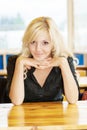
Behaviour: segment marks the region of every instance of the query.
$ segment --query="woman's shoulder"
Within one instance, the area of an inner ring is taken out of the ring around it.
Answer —
[[[16,60],[18,56],[19,55],[11,55],[13,56],[9,56],[7,62],[7,74],[8,76],[12,76],[14,71]]]
[[[19,55],[11,55],[13,56],[9,56],[8,59],[8,64],[10,62],[15,63],[18,56]]]
[[[74,57],[70,56],[68,56],[67,59],[69,63],[74,61]]]

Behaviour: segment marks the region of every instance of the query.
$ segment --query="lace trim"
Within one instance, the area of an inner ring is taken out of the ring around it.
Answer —
[[[24,70],[24,76],[23,74],[24,80],[27,78],[27,73],[28,71],[26,67]]]

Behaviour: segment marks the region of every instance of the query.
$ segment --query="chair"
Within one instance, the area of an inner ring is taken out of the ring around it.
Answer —
[[[18,56],[19,55],[13,55],[12,57],[11,55],[8,59],[7,66],[7,89],[9,89],[11,84],[12,79],[15,67],[16,60]]]
[[[14,72],[16,57],[17,59],[17,55],[12,55],[14,56],[10,56],[8,59],[7,66],[7,77],[0,77],[0,103],[10,103],[11,102],[9,96],[9,91],[12,78]]]
[[[7,102],[8,98],[7,100],[5,93],[6,95],[6,88],[7,82],[7,78],[1,77],[0,78],[0,103],[4,103]]]
[[[84,78],[87,77],[87,66],[77,66],[76,70],[78,71],[80,77]],[[87,100],[87,86],[84,86],[84,87],[80,89],[80,94],[79,99],[82,100]]]
[[[80,76],[87,76],[87,66],[77,66],[76,70],[79,72]]]

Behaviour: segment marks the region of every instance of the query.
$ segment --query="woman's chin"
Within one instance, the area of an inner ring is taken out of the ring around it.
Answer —
[[[46,59],[44,58],[35,58],[35,60],[40,61],[42,61]]]

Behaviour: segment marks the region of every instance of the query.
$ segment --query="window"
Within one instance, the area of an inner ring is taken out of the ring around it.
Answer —
[[[21,43],[22,37],[26,27],[33,18],[40,16],[49,16],[53,18],[58,25],[59,28],[64,37],[65,41],[66,44],[67,42],[67,0],[33,0],[0,0],[0,49],[19,49],[21,48],[22,41]]]
[[[74,37],[75,37],[74,41],[74,45],[75,51],[80,52],[78,51],[85,52],[86,51],[87,53],[87,0],[74,0],[73,4],[75,5],[73,5],[74,9],[73,7],[74,13]]]

